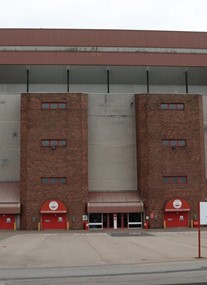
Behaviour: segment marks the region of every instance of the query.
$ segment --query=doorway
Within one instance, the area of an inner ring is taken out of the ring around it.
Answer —
[[[58,229],[65,230],[67,229],[66,214],[63,214],[58,213],[54,214],[42,214],[42,228],[43,230],[54,229]]]
[[[14,230],[15,216],[14,214],[1,214],[0,217],[0,229],[10,230]]]
[[[189,221],[188,212],[166,212],[164,217],[165,223],[166,221],[166,226],[167,228],[176,227],[188,227],[189,225]]]

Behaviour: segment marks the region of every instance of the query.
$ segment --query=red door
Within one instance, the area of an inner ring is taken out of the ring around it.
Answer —
[[[166,212],[165,215],[166,226],[167,228],[174,227],[187,227],[189,226],[188,219],[188,212]]]
[[[58,214],[42,214],[42,229],[46,230],[47,229],[67,229],[66,216],[66,214],[62,214],[56,213]]]
[[[14,230],[14,228],[15,216],[12,214],[0,214],[0,229],[10,230]]]

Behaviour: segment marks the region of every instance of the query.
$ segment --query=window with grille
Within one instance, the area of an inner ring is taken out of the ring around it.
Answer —
[[[67,178],[65,177],[41,177],[41,184],[44,185],[63,185],[67,184]]]
[[[67,108],[66,102],[42,102],[41,105],[41,109],[46,110],[63,110]]]
[[[163,176],[163,183],[170,184],[187,184],[187,176]]]
[[[185,103],[161,103],[160,105],[160,109],[163,110],[184,110],[185,105],[183,104]]]

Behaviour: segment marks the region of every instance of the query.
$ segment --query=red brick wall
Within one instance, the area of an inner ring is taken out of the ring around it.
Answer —
[[[67,217],[71,228],[75,229],[82,228],[82,215],[86,214],[86,205],[88,197],[88,153],[87,94],[54,93],[29,93],[21,95],[21,181],[20,186],[22,211],[21,220],[21,229],[36,229],[41,218],[40,211],[42,205],[46,200],[55,199],[62,201],[65,205],[67,209]],[[67,147],[58,147],[54,150],[48,147],[44,148],[40,146],[41,139],[67,139]],[[67,110],[41,110],[41,102],[67,102]],[[67,185],[41,185],[41,177],[67,177]],[[32,218],[35,217],[35,222]]]
[[[163,226],[165,205],[170,199],[177,198],[181,198],[187,200],[191,206],[190,217],[190,221],[197,212],[197,203],[207,197],[205,175],[203,114],[202,103],[202,97],[198,95],[152,94],[141,94],[136,96],[136,117],[137,139],[137,159],[138,185],[141,196],[144,202],[147,216],[153,213],[157,216],[157,221],[154,219],[150,219],[150,225],[155,228]],[[163,176],[188,176],[188,182],[186,185],[176,184],[164,184],[162,181]],[[186,139],[187,147],[178,147],[174,149],[162,145],[162,139]],[[159,109],[161,103],[185,103],[185,110],[181,111],[163,110]]]

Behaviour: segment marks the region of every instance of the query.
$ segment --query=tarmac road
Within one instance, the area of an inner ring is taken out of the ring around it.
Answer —
[[[104,284],[113,285],[118,284],[122,285],[127,284],[151,285],[164,284],[207,284],[207,268],[206,260],[194,260],[196,261],[184,262],[180,262],[160,263],[140,265],[141,264],[125,265],[96,266],[78,267],[51,268],[21,269],[0,270],[1,278],[0,284],[11,285],[28,285],[26,284],[37,285],[74,284]]]
[[[197,260],[197,232],[191,229],[183,231],[150,231],[139,230],[104,232],[88,232],[84,231],[76,232],[14,232],[0,232],[0,285],[5,284],[9,285],[32,284],[36,285],[57,284],[106,284],[110,285],[119,284],[196,284],[200,282],[207,284],[207,244],[207,231],[202,231],[201,252],[203,258]]]

